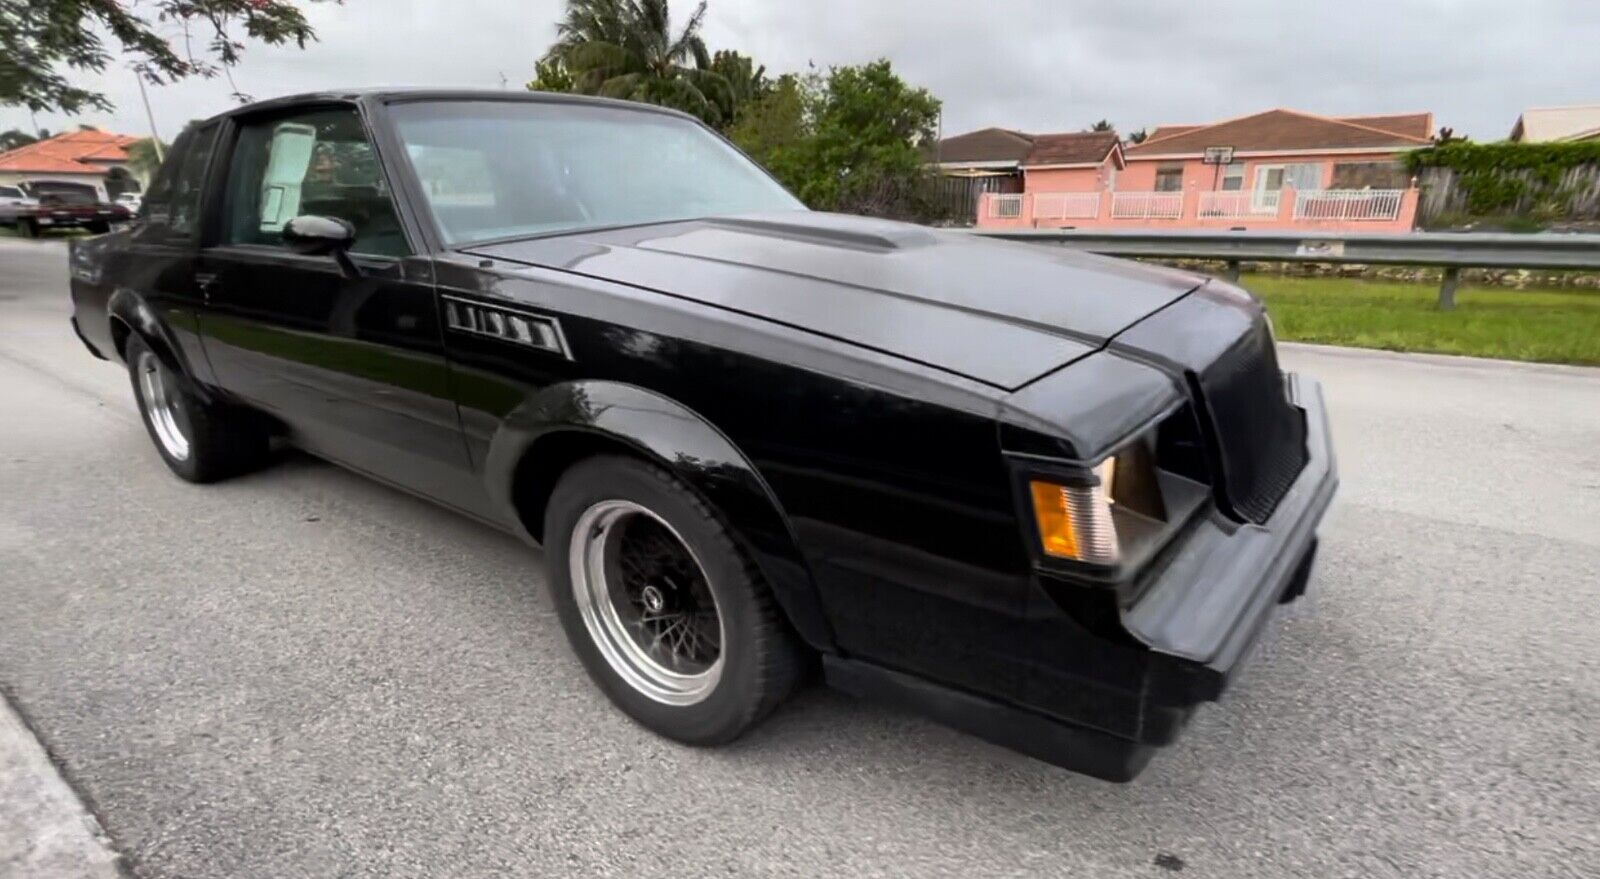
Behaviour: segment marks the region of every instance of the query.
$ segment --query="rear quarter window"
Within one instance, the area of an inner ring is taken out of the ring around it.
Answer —
[[[145,219],[145,231],[141,237],[166,243],[178,243],[195,239],[198,235],[205,177],[219,128],[218,124],[214,123],[203,127],[187,129],[177,140],[169,151],[143,199],[142,215]]]

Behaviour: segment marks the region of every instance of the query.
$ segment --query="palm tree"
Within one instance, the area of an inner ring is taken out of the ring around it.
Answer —
[[[560,62],[574,79],[574,91],[656,104],[686,111],[713,125],[723,124],[735,101],[727,79],[711,69],[711,59],[699,32],[707,9],[703,0],[676,36],[671,29],[668,0],[567,0],[566,13],[557,26],[558,39],[547,54],[546,61]]]

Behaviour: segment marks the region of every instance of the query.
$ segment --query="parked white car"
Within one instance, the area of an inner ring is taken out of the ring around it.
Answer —
[[[20,214],[27,210],[36,209],[39,205],[38,200],[26,195],[19,187],[8,185],[0,185],[0,225],[15,225]]]

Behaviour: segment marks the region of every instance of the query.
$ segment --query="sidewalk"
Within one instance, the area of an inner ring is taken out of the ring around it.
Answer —
[[[123,879],[127,876],[99,825],[63,779],[42,746],[9,703],[0,696],[0,879]]]

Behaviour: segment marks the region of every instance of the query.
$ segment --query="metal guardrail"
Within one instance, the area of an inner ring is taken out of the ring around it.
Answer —
[[[1190,231],[979,229],[974,233],[1009,240],[1062,245],[1111,256],[1203,259],[1225,261],[1230,279],[1236,280],[1241,261],[1288,262],[1314,262],[1435,266],[1445,269],[1440,291],[1440,307],[1451,309],[1462,268],[1510,268],[1600,271],[1600,234],[1418,233],[1395,234],[1285,231]]]

